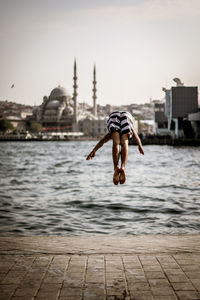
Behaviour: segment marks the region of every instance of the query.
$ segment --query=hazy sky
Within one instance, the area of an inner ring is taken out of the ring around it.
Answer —
[[[200,86],[200,0],[44,0],[0,0],[0,100],[9,100],[27,104],[41,104],[44,95],[49,96],[52,89],[59,85],[64,86],[72,96],[73,90],[73,70],[74,56],[77,60],[78,82],[78,101],[92,104],[92,85],[93,65],[96,64],[97,76],[97,100],[101,105],[108,104],[124,104],[148,102],[150,97],[154,99],[159,99],[163,97],[162,86],[169,87],[174,84],[173,77],[179,77],[187,85]],[[16,86],[11,89],[13,82]]]

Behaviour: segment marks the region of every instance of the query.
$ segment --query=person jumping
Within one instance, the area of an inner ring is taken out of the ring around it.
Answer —
[[[110,114],[108,119],[106,123],[107,125],[108,133],[98,142],[94,148],[87,157],[86,160],[90,160],[96,155],[96,151],[100,148],[107,142],[112,139],[113,143],[112,148],[112,153],[114,169],[113,182],[116,185],[120,184],[124,184],[126,180],[126,176],[125,169],[128,158],[128,150],[129,138],[134,137],[138,145],[139,152],[144,155],[144,153],[141,141],[138,135],[133,126],[133,119],[132,115],[128,112],[124,111],[115,111]],[[119,165],[119,161],[121,155],[121,168]],[[120,149],[120,144],[121,146],[121,152]]]

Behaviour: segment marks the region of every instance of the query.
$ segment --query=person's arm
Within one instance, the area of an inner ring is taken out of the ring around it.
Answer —
[[[86,160],[88,160],[92,159],[95,155],[97,150],[103,146],[104,144],[104,143],[108,142],[111,138],[110,133],[109,133],[105,135],[97,144],[87,157]]]
[[[144,155],[144,151],[143,150],[141,141],[136,131],[135,130],[134,128],[133,130],[133,136],[135,139],[138,145],[139,152]]]

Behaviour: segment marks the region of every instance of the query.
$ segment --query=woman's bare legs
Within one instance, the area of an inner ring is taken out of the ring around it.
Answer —
[[[119,178],[120,167],[119,166],[120,148],[120,134],[116,131],[114,131],[111,136],[113,143],[112,150],[113,162],[114,168],[113,183],[116,185],[118,185],[120,179]]]
[[[121,160],[120,177],[120,184],[124,184],[126,180],[125,168],[128,158],[128,149],[129,137],[129,133],[125,134],[124,133],[121,137]]]

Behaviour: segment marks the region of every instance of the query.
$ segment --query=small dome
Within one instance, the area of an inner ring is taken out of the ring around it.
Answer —
[[[55,108],[59,107],[60,103],[58,100],[51,100],[51,102],[50,100],[46,106],[46,108]]]
[[[68,96],[68,93],[66,89],[60,86],[56,87],[58,88],[55,88],[52,90],[50,95],[49,98],[53,100],[54,99],[56,99],[64,96]]]

